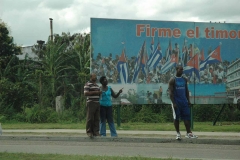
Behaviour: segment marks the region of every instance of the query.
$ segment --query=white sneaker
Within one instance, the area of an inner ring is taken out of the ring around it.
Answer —
[[[176,140],[181,140],[181,135],[178,131],[177,133]]]
[[[192,133],[187,133],[185,137],[188,138],[198,138],[198,136],[196,136]]]

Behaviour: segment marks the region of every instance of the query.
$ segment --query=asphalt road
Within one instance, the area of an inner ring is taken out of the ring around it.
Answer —
[[[193,159],[209,159],[222,160],[220,159],[228,160],[232,159],[239,160],[240,154],[240,145],[227,145],[205,144],[177,143],[147,143],[117,142],[98,142],[94,141],[90,142],[76,141],[41,141],[25,140],[21,140],[1,139],[0,144],[0,152],[7,152],[16,153],[20,152],[27,153],[33,153],[44,154],[48,153],[59,154],[89,155],[96,155],[119,156],[140,156],[145,157],[164,158],[168,158]]]

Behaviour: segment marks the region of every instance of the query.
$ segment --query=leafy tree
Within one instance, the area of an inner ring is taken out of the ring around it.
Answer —
[[[33,74],[35,78],[35,82],[38,87],[38,101],[41,106],[54,106],[55,98],[57,96],[62,95],[66,103],[65,106],[66,108],[73,107],[78,110],[80,102],[84,101],[81,95],[83,92],[83,83],[85,83],[90,71],[90,35],[86,34],[82,35],[77,33],[72,35],[69,33],[62,33],[62,35],[55,34],[53,42],[49,40],[46,44],[40,43],[34,45],[32,51],[36,53],[39,57],[40,61],[36,62],[32,61],[35,65],[34,73]]]
[[[21,112],[21,107],[27,104],[31,103],[32,99],[33,96],[30,94],[34,93],[32,87],[26,78],[28,74],[28,70],[25,68],[26,62],[26,61],[22,62],[25,64],[22,64],[16,56],[16,55],[21,54],[21,49],[13,43],[13,37],[9,36],[9,31],[6,24],[4,22],[0,22],[0,106],[1,114],[3,114],[7,117],[11,118],[11,115],[13,115],[17,112]]]
[[[81,117],[83,120],[85,116],[84,112],[85,106],[85,97],[81,96],[83,92],[83,85],[86,81],[90,72],[90,34],[77,34],[70,35],[70,33],[62,33],[62,35],[54,35],[54,41],[49,41],[45,44],[40,42],[36,45],[34,45],[33,50],[39,57],[39,61],[34,61],[26,57],[24,61],[20,61],[14,55],[20,54],[21,52],[20,48],[12,44],[12,47],[16,47],[10,55],[7,51],[9,57],[5,58],[1,52],[1,62],[4,62],[4,67],[1,67],[0,78],[0,85],[1,89],[0,94],[0,108],[3,112],[0,113],[3,114],[10,118],[14,116],[16,112],[20,113],[24,111],[24,116],[26,111],[30,112],[34,110],[34,115],[39,113],[51,106],[55,106],[55,96],[62,95],[67,103],[64,107],[71,109],[71,113],[76,117]],[[12,42],[12,38],[10,36],[6,39],[11,40],[7,43]],[[4,23],[0,24],[6,28]],[[35,105],[35,109],[27,109],[34,107]],[[31,113],[27,114],[31,116]]]
[[[51,102],[54,102],[55,96],[61,95],[65,97],[69,94],[76,96],[78,93],[79,77],[78,79],[79,67],[79,57],[83,55],[81,55],[75,50],[76,40],[79,34],[70,35],[70,33],[67,34],[62,32],[62,36],[54,35],[54,41],[48,41],[46,45],[40,48],[36,46],[33,51],[36,53],[41,53],[42,57],[41,57],[39,62],[35,62],[40,66],[42,71],[40,75],[38,70],[38,76],[43,78],[39,78],[39,85],[41,84],[40,79],[43,80],[44,78],[46,83],[47,82],[51,94],[48,94],[53,98]],[[82,71],[83,70],[88,67],[83,68],[85,64],[81,66]],[[82,63],[89,60],[83,59]],[[45,80],[48,79],[48,83],[47,80]]]
[[[79,59],[78,60],[79,67],[77,68],[80,76],[84,76],[86,78],[86,76],[90,74],[90,42],[90,34],[88,34],[83,37],[82,35],[79,35],[76,39],[78,43],[74,46],[74,48],[77,53]],[[81,81],[81,83],[85,83],[87,79],[80,79],[85,81]]]
[[[12,119],[15,115],[17,112],[21,112],[24,107],[30,106],[34,104],[36,100],[34,99],[36,92],[36,85],[30,80],[31,73],[28,68],[27,62],[26,58],[24,61],[19,61],[17,57],[12,55],[12,59],[11,59],[6,67],[3,72],[2,77],[0,80],[0,106],[1,114],[5,115],[7,118]],[[10,64],[14,63],[15,65],[13,66]]]
[[[6,24],[0,20],[0,72],[4,72],[3,71],[6,67],[8,64],[8,63],[13,55],[17,55],[21,54],[21,50],[20,47],[16,46],[13,42],[13,37],[9,36],[9,31]]]

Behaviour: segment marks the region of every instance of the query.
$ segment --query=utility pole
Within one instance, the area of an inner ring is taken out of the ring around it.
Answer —
[[[52,42],[53,40],[53,28],[52,23],[53,19],[51,18],[49,18],[50,22],[50,38]]]

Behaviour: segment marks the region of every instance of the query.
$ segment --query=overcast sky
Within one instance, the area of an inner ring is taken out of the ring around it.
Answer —
[[[47,41],[48,37],[50,34],[50,23],[49,18],[53,18],[53,33],[60,34],[63,32],[69,32],[72,34],[77,33],[90,32],[90,18],[104,18],[123,19],[146,20],[159,20],[176,21],[213,22],[240,23],[240,12],[239,8],[240,4],[240,0],[0,0],[0,19],[8,25],[12,36],[14,37],[14,43],[23,46],[31,45],[35,44],[37,40],[42,40]]]

